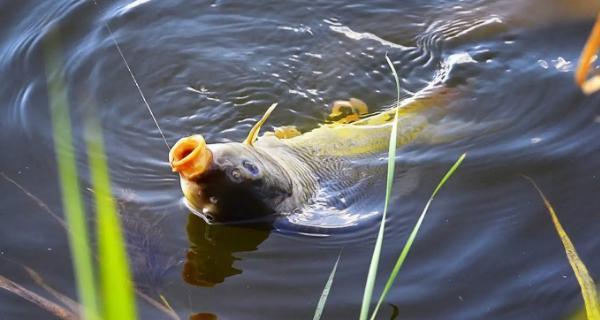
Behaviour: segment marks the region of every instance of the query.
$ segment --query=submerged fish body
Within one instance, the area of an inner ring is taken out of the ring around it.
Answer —
[[[222,222],[248,220],[272,214],[284,214],[299,210],[318,199],[328,206],[341,207],[347,206],[363,193],[371,183],[369,178],[385,170],[380,163],[374,163],[373,159],[387,150],[396,107],[392,107],[381,113],[369,116],[351,123],[333,123],[325,124],[308,132],[288,138],[279,138],[271,131],[255,140],[252,132],[245,143],[205,144],[201,136],[194,136],[181,139],[171,150],[170,158],[173,170],[180,173],[182,189],[189,205],[208,220]],[[400,103],[397,142],[398,148],[419,139],[426,139],[431,122],[440,118],[444,112],[443,105],[447,102],[449,90],[442,87],[432,87]]]

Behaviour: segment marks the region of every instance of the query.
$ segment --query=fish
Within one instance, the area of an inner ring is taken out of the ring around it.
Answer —
[[[248,222],[296,212],[319,200],[332,207],[341,208],[350,204],[367,191],[375,170],[384,171],[381,162],[372,161],[387,150],[395,112],[399,109],[397,145],[401,147],[417,141],[432,138],[431,124],[442,119],[446,111],[445,106],[458,90],[439,84],[431,84],[414,95],[386,108],[383,112],[368,114],[368,106],[357,98],[334,102],[329,121],[303,134],[294,127],[283,127],[259,136],[259,131],[277,104],[272,105],[250,131],[244,142],[234,142],[207,144],[203,136],[198,134],[182,138],[170,149],[169,158],[172,171],[179,174],[181,188],[188,207],[210,223]]]

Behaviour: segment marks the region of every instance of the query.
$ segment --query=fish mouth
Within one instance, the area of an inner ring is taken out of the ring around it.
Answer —
[[[210,224],[216,223],[213,215],[214,209],[214,205],[210,204],[207,198],[203,201],[197,198],[201,195],[199,186],[193,182],[209,171],[212,166],[213,156],[203,137],[199,134],[182,138],[170,149],[169,156],[169,161],[172,171],[179,173],[181,177],[180,181],[182,189],[184,193],[184,203],[189,210],[197,216],[201,217],[204,221]]]
[[[194,179],[199,177],[210,169],[213,159],[212,153],[209,148],[208,148],[204,139],[201,135],[192,135],[192,136],[181,138],[171,149],[169,153],[169,161],[173,172],[177,172],[187,179]]]

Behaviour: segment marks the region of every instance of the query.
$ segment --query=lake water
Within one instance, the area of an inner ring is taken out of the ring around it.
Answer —
[[[162,294],[184,320],[197,313],[212,313],[220,319],[311,319],[329,273],[342,249],[340,263],[324,313],[324,319],[357,319],[382,206],[383,180],[361,198],[366,209],[350,211],[314,210],[279,219],[272,228],[208,225],[184,206],[177,176],[169,170],[168,151],[115,45],[117,41],[171,146],[183,136],[200,132],[208,142],[243,141],[250,128],[272,102],[280,102],[265,128],[292,124],[305,131],[323,122],[333,101],[357,96],[377,112],[395,100],[395,83],[384,58],[387,53],[396,66],[404,95],[420,90],[439,75],[460,92],[449,105],[444,127],[450,139],[443,143],[410,145],[398,151],[398,167],[411,172],[410,187],[397,182],[397,193],[389,212],[376,292],[380,291],[414,223],[440,178],[462,152],[469,152],[465,163],[436,197],[406,263],[378,316],[383,319],[444,319],[564,319],[582,307],[580,289],[542,201],[523,175],[532,177],[548,197],[593,277],[600,278],[600,152],[600,95],[584,96],[574,84],[573,73],[597,9],[580,2],[546,1],[370,1],[363,4],[341,1],[97,1],[30,1],[0,0],[0,168],[0,184],[0,274],[39,293],[43,292],[20,266],[32,267],[55,289],[76,298],[67,234],[59,222],[15,184],[39,199],[51,210],[63,216],[50,117],[43,42],[51,32],[58,33],[81,181],[88,208],[92,208],[82,119],[93,109],[102,121],[113,186],[129,241],[130,257],[139,290],[157,299]],[[50,316],[45,311],[5,291],[0,291],[0,319],[38,319]],[[139,307],[141,318],[166,318],[162,313],[140,298]]]

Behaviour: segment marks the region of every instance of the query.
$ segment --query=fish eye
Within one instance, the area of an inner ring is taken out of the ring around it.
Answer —
[[[243,160],[242,165],[243,167],[253,175],[256,176],[259,172],[259,171],[258,167],[248,160]]]

